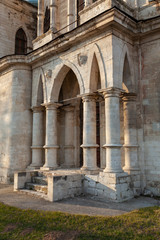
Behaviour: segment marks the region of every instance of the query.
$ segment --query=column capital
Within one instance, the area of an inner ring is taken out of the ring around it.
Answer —
[[[130,102],[128,101],[135,102],[137,98],[137,94],[135,93],[123,93],[122,96],[122,100],[125,102]]]
[[[47,102],[49,103],[45,103],[41,105],[43,106],[48,110],[54,110],[61,106],[63,106],[63,104],[52,102]]]
[[[44,111],[44,107],[42,106],[32,106],[31,109],[33,112],[34,113],[43,112]]]
[[[85,102],[96,102],[98,98],[98,95],[95,93],[85,93],[87,94],[78,95],[82,97],[82,101]]]
[[[125,91],[122,89],[114,87],[109,87],[111,88],[102,89],[98,91],[103,94],[104,98],[115,97],[116,97],[120,98],[121,94]]]

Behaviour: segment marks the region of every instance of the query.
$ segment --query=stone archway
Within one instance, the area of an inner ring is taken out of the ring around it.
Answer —
[[[58,161],[60,166],[64,168],[68,168],[79,167],[80,165],[80,157],[81,133],[82,129],[80,128],[81,124],[80,125],[81,120],[80,109],[81,98],[76,97],[80,94],[80,89],[78,81],[76,76],[74,72],[70,69],[65,76],[60,89],[59,93],[58,102],[63,105],[59,108],[58,119],[58,133],[59,131],[58,140],[59,149],[58,154]]]

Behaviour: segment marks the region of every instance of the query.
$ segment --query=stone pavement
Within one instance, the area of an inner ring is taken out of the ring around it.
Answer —
[[[8,205],[17,207],[23,209],[45,210],[46,211],[59,211],[74,214],[83,214],[93,216],[98,216],[96,215],[105,216],[115,216],[119,215],[124,214],[133,210],[140,208],[152,206],[160,206],[160,200],[156,200],[152,198],[147,197],[143,197],[135,198],[126,202],[120,203],[113,203],[109,202],[107,203],[99,202],[89,198],[85,197],[78,197],[52,203],[34,196],[28,195],[18,192],[13,192],[13,186],[9,185],[0,184],[0,201]]]

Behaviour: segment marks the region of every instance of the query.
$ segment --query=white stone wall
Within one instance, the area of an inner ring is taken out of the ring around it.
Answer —
[[[37,8],[23,1],[17,0],[13,1],[7,0],[1,0],[0,3],[0,12],[1,10],[0,19],[0,40],[1,44],[0,49],[0,58],[6,55],[10,55],[15,53],[15,37],[16,33],[19,28],[22,28],[26,34],[27,38],[27,48],[28,52],[32,50],[32,41],[36,36],[36,20]]]
[[[0,109],[1,113],[0,136],[0,182],[8,182],[13,181],[13,177],[14,171],[19,170],[24,170],[29,164],[31,160],[31,149],[30,151],[31,141],[32,117],[30,109],[31,93],[31,68],[24,65],[20,65],[15,67],[8,69],[8,71],[1,73],[0,80]]]

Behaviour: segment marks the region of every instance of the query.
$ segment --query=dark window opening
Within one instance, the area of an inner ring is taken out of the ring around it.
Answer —
[[[49,10],[48,5],[46,8],[44,22],[44,33],[46,33],[50,28],[50,8]]]
[[[80,23],[80,18],[79,20],[80,16],[79,18],[79,13],[82,9],[83,10],[85,4],[84,0],[77,0],[77,24],[79,27]]]
[[[79,11],[83,10],[84,6],[84,0],[78,0],[77,3],[78,12],[81,12]]]
[[[27,52],[27,38],[25,33],[21,27],[17,32],[16,34],[15,45],[15,54],[20,55],[26,54]]]

